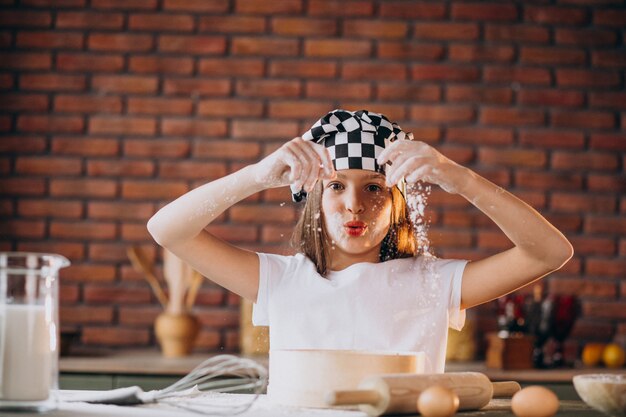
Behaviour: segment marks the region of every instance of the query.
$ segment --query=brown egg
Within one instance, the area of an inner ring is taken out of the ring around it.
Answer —
[[[559,401],[556,395],[550,390],[541,386],[529,386],[519,391],[512,397],[511,404],[512,410],[515,415],[519,417],[551,417],[557,413],[559,406]]]
[[[422,392],[419,396],[417,402],[417,409],[419,413],[425,417],[449,417],[454,415],[458,409],[459,405],[459,399],[456,393],[449,389],[438,385],[430,387]]]

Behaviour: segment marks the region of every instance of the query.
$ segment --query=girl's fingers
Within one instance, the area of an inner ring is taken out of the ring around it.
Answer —
[[[318,177],[321,161],[316,152],[311,148],[309,144],[300,139],[292,141],[292,143],[298,154],[304,162],[304,166],[302,172],[301,185],[307,192],[311,189]]]
[[[332,178],[334,174],[334,169],[331,157],[329,152],[327,148],[322,145],[317,144],[311,142],[311,145],[316,152],[320,157],[322,161],[322,165],[321,167],[323,171],[325,177]]]
[[[295,153],[289,147],[285,147],[282,160],[289,166],[290,170],[290,174],[289,179],[290,183],[294,183],[301,178],[303,168],[302,163]]]
[[[418,181],[419,180],[424,180],[428,181],[429,179],[429,175],[431,171],[431,167],[428,165],[423,165],[414,170],[412,173],[405,177],[406,182],[409,183],[414,183]]]
[[[407,159],[399,165],[394,164],[387,175],[387,184],[390,186],[397,184],[402,177],[406,177],[412,173],[421,166],[427,165],[427,157],[412,157]]]

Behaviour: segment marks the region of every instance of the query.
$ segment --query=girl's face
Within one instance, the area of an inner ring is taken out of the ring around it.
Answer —
[[[332,180],[323,180],[322,205],[323,221],[328,235],[332,241],[328,243],[333,250],[330,256],[369,256],[377,261],[381,243],[389,230],[392,206],[391,191],[385,184],[385,176],[369,170],[353,169],[337,171],[337,177]]]

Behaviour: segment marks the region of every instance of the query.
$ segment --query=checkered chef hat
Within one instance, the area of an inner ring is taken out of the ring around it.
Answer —
[[[365,110],[353,112],[341,109],[336,109],[325,115],[312,126],[310,130],[302,135],[302,139],[310,140],[323,145],[328,149],[335,170],[352,169],[361,169],[384,173],[386,168],[378,165],[376,159],[386,146],[396,140],[413,139],[413,134],[405,133],[396,123],[390,122],[386,116]],[[306,198],[306,192],[302,190],[296,190],[292,184],[291,188],[293,201],[298,202]]]

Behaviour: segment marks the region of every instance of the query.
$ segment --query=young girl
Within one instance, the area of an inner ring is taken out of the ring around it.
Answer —
[[[253,324],[270,326],[270,349],[331,349],[426,352],[428,372],[444,372],[448,326],[459,330],[464,324],[466,309],[489,301],[518,289],[561,267],[573,254],[572,246],[564,236],[532,208],[514,196],[468,169],[453,162],[425,143],[416,141],[384,116],[373,112],[336,110],[324,116],[305,135],[293,139],[259,162],[190,191],[164,207],[148,221],[148,230],[157,242],[177,255],[206,277],[233,292],[254,302]],[[419,256],[407,201],[414,184],[420,181],[436,184],[449,193],[461,195],[494,221],[513,243],[513,248],[474,262]],[[307,199],[292,240],[298,253],[293,256],[251,252],[222,241],[205,230],[207,225],[232,205],[259,191],[291,184],[294,201]]]

